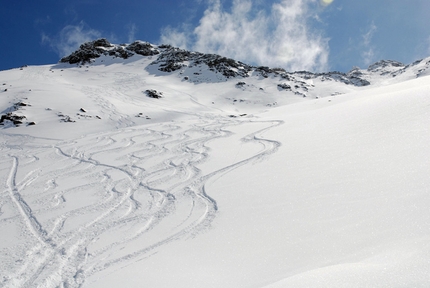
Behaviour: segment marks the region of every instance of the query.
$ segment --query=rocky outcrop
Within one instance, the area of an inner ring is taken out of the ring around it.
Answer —
[[[394,71],[392,70],[398,70],[404,67],[405,65],[402,63],[397,61],[389,60],[382,60],[373,64],[368,67],[367,71],[372,72],[380,72],[382,76],[385,72],[387,74],[389,73]]]
[[[114,45],[110,43],[107,39],[102,38],[94,41],[84,43],[74,52],[68,56],[64,57],[60,60],[61,63],[78,64],[82,64],[89,63],[93,60],[103,55],[107,55],[116,57],[126,59],[136,54],[145,56],[149,56],[156,55],[160,53],[155,46],[143,41],[136,41],[128,45]]]
[[[157,50],[154,46],[149,43],[141,41],[136,41],[125,47],[127,50],[143,56],[151,56],[155,55],[160,54],[159,50]]]
[[[136,41],[128,45],[124,44],[120,45],[114,45],[105,39],[100,39],[82,44],[78,50],[60,60],[61,63],[80,64],[90,63],[93,60],[103,55],[107,55],[125,59],[129,58],[136,54],[143,56],[158,56],[151,64],[158,65],[158,70],[162,72],[170,73],[186,67],[193,67],[203,64],[207,66],[209,70],[216,73],[220,73],[227,78],[238,77],[248,77],[252,67],[239,61],[213,54],[206,54],[197,52],[193,52],[173,47],[169,45],[162,45],[158,46],[142,41]]]
[[[23,124],[24,119],[28,118],[24,115],[19,115],[14,112],[19,111],[22,107],[31,106],[30,104],[23,102],[17,102],[10,107],[6,110],[6,114],[0,116],[0,125],[4,126],[8,125],[19,126]],[[31,124],[34,125],[36,124]]]
[[[149,89],[144,92],[148,97],[158,99],[163,97],[163,93],[156,90]]]
[[[126,49],[126,47],[122,46],[117,46],[107,52],[109,56],[112,56],[120,58],[127,59],[135,54],[131,52]],[[106,55],[106,51],[102,53]]]
[[[68,56],[62,58],[59,62],[65,63],[76,64],[78,63],[83,64],[91,61],[91,60],[99,57],[107,52],[107,48],[115,47],[106,39],[102,38],[94,41],[84,43],[79,47],[80,48]]]
[[[12,123],[14,124],[12,125],[18,126],[22,124],[23,124],[23,120],[26,119],[26,116],[21,115],[17,115],[11,112],[10,112],[0,116],[0,125],[5,125],[8,121]]]
[[[247,77],[249,76],[248,72],[251,71],[252,67],[239,61],[213,54],[206,54],[197,52],[193,52],[169,46],[163,46],[168,48],[163,51],[157,59],[150,64],[159,66],[158,70],[165,72],[173,72],[180,69],[186,68],[190,68],[204,64],[213,72],[220,73],[227,78],[238,77]]]
[[[280,90],[287,90],[291,91],[291,86],[285,83],[281,83],[283,84],[279,84],[277,85]]]

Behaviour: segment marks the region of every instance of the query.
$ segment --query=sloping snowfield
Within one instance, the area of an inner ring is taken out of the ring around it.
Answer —
[[[278,79],[249,78],[242,90],[237,88],[238,78],[215,82],[209,72],[202,83],[184,81],[183,75],[155,73],[146,68],[151,57],[136,57],[126,60],[104,59],[87,66],[63,64],[28,67],[0,72],[0,114],[11,112],[23,117],[23,124],[16,127],[6,120],[0,135],[0,287],[379,287],[430,287],[430,128],[430,76],[410,77],[406,75],[393,80],[373,79],[376,84],[364,87],[352,87],[335,82],[315,83],[315,89],[307,99],[275,89]],[[161,99],[148,98],[144,92],[147,88],[163,92]]]

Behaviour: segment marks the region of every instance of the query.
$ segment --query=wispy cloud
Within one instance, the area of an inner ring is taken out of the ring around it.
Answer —
[[[78,48],[82,43],[93,40],[97,38],[100,38],[101,34],[99,31],[90,28],[82,21],[77,25],[68,25],[63,28],[58,35],[53,37],[46,34],[42,32],[42,43],[48,45],[61,57],[69,54]]]
[[[183,48],[184,49],[191,49],[193,48],[189,45],[192,45],[191,40],[192,35],[191,34],[187,29],[183,30],[175,29],[169,26],[163,29],[160,41],[165,44],[170,44],[174,46]]]
[[[134,24],[129,24],[127,28],[128,28],[128,43],[132,43],[135,39],[136,41],[135,35],[138,30],[137,26]]]
[[[370,25],[369,29],[362,35],[363,45],[363,50],[361,54],[363,60],[365,65],[369,65],[370,64],[374,61],[375,55],[374,48],[372,44],[372,39],[374,35],[377,30],[377,26],[376,26],[373,21]]]
[[[324,38],[322,34],[311,27],[308,21],[316,16],[312,9],[318,4],[319,0],[279,0],[272,5],[268,14],[263,10],[257,10],[258,0],[233,0],[231,11],[226,11],[219,0],[211,0],[198,25],[189,29],[183,27],[179,29],[168,27],[162,33],[161,42],[181,47],[209,53],[216,53],[246,62],[274,67],[279,66],[291,70],[326,70],[329,52],[328,39]]]

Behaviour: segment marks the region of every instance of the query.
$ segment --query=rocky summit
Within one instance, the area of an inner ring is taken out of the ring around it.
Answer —
[[[405,65],[399,62],[390,60],[382,60],[371,65],[365,70],[354,68],[350,71],[346,73],[335,71],[331,72],[317,73],[306,71],[300,71],[288,72],[281,68],[272,68],[264,66],[254,66],[229,58],[214,54],[208,54],[181,49],[170,45],[156,45],[142,41],[135,41],[130,44],[112,44],[106,39],[103,38],[82,44],[77,50],[60,60],[61,63],[65,63],[82,65],[91,63],[102,55],[117,58],[128,59],[136,55],[148,57],[153,57],[153,60],[147,69],[151,71],[153,66],[160,72],[169,73],[180,71],[180,75],[192,74],[188,76],[184,76],[186,80],[197,82],[205,82],[199,77],[194,77],[202,74],[202,69],[210,71],[223,77],[217,77],[219,81],[225,81],[226,78],[247,78],[253,76],[264,78],[277,77],[291,83],[284,83],[293,87],[303,84],[303,80],[316,79],[323,81],[334,81],[349,85],[360,87],[370,85],[374,75],[390,77],[395,77],[405,72],[406,69],[421,63],[424,60],[420,60],[410,65]],[[416,73],[418,75],[429,67],[429,61],[427,61],[422,69]],[[190,74],[185,71],[197,70],[192,67],[199,67],[198,71],[194,71]],[[280,88],[286,90],[294,90],[288,89]]]

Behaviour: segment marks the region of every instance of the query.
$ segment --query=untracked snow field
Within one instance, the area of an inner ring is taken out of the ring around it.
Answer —
[[[430,76],[364,87],[346,88],[337,83],[327,83],[311,97],[284,96],[269,79],[246,79],[250,87],[265,87],[248,91],[237,90],[235,78],[224,82],[190,83],[174,75],[161,76],[145,70],[150,60],[143,58],[79,67],[66,64],[27,67],[0,72],[0,112],[4,114],[23,103],[14,113],[26,116],[24,124],[16,127],[7,122],[0,131],[0,287],[248,287],[252,288],[309,287],[430,287]],[[148,89],[163,91],[163,98],[151,99],[142,92]],[[341,89],[342,95],[326,93]],[[33,120],[37,125],[26,125]]]

